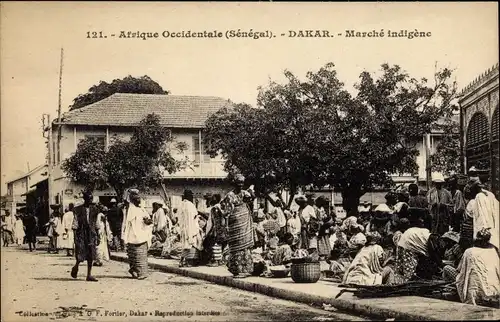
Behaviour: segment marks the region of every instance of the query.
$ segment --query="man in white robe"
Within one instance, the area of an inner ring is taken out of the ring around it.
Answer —
[[[66,249],[66,256],[73,256],[74,242],[74,233],[72,228],[72,224],[74,219],[74,214],[73,210],[75,205],[71,202],[68,207],[68,211],[65,212],[62,218],[62,222],[61,226],[63,234],[62,233],[62,238],[60,246],[61,248]]]
[[[198,210],[193,202],[194,198],[192,191],[186,190],[183,195],[183,200],[180,207],[178,216],[179,220],[179,224],[181,232],[180,239],[182,246],[184,250],[183,255],[180,262],[184,265],[186,257],[190,251],[194,251],[196,253],[201,250],[202,247],[200,237],[199,239],[200,228],[198,218]],[[196,250],[192,250],[193,247]],[[193,258],[194,261],[197,258]]]

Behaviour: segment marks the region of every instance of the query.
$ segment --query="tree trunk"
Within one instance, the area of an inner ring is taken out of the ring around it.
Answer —
[[[294,185],[292,184],[290,188],[291,188],[290,191],[290,199],[289,197],[287,208],[290,209],[290,207],[294,199],[297,189],[296,185]]]
[[[114,186],[113,188],[115,191],[117,195],[117,202],[121,202],[123,201],[123,197],[125,189],[123,187],[119,186]]]
[[[352,187],[347,187],[343,188],[341,193],[342,197],[342,205],[348,217],[351,213],[354,214],[358,215],[358,208],[360,201],[360,199],[363,194],[360,187],[354,186],[350,186]]]

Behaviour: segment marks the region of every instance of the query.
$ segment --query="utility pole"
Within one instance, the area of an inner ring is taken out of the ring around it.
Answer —
[[[52,183],[53,163],[54,165],[53,156],[53,150],[52,152],[53,147],[52,128],[50,115],[46,114],[43,116],[46,116],[47,120],[47,127],[43,130],[47,129],[47,134],[48,156],[47,160],[48,166],[48,179],[49,205],[52,201]]]
[[[429,133],[425,135],[425,140],[426,160],[426,179],[427,189],[428,191],[431,187],[432,183],[432,177],[431,179],[432,174],[431,155],[431,148],[430,146],[431,136]]]
[[[59,81],[58,105],[58,121],[57,119],[58,124],[58,128],[57,147],[57,159],[56,157],[58,164],[60,161],[60,151],[61,131],[61,119],[62,91],[62,82],[63,62],[63,54],[64,56],[63,48],[61,48],[60,66]]]

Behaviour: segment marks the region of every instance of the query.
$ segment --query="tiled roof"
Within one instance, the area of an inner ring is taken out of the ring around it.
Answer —
[[[21,179],[25,178],[42,169],[47,166],[46,164],[42,164],[27,172],[22,175],[18,176],[14,179],[7,181],[6,180],[6,184],[17,181]]]
[[[160,95],[150,94],[137,94],[115,93],[109,97],[97,102],[81,108],[67,112],[62,116],[61,123],[65,124],[80,125],[130,126],[137,125],[147,114],[156,113],[160,118],[161,124],[168,127],[185,128],[203,128],[206,120],[209,116],[222,108],[231,106],[231,101],[216,97],[194,96]]]

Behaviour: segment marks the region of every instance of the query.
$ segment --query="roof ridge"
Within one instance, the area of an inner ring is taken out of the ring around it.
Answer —
[[[159,94],[151,94],[129,93],[116,93],[112,94],[109,96],[103,99],[87,105],[73,110],[69,110],[62,115],[61,119],[64,119],[65,116],[71,115],[77,112],[82,112],[95,106],[96,104],[101,103],[107,100],[111,100],[113,97],[124,96],[143,96],[141,97],[147,96],[154,97],[187,98],[203,98],[208,99],[206,98],[219,99],[223,101],[230,102],[230,99],[225,99],[221,97],[217,96],[213,96],[191,95],[181,95]]]
[[[44,167],[48,165],[46,164],[42,164],[37,166],[31,170],[28,171],[21,175],[19,175],[10,180],[4,182],[7,184],[29,176],[38,170],[43,168]]]
[[[117,95],[118,96],[145,96],[166,97],[180,97],[187,98],[185,97],[198,98],[215,98],[223,100],[229,100],[219,96],[205,95],[186,95],[166,94],[152,94],[132,93],[122,93],[116,92],[118,93],[115,93],[110,96],[109,97]]]

